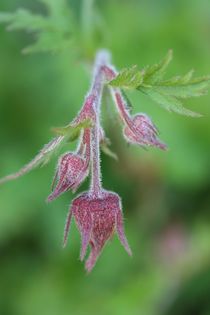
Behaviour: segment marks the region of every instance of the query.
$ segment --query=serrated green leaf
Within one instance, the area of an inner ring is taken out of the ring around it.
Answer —
[[[142,88],[142,92],[143,92],[149,96],[149,97],[160,105],[164,108],[169,111],[188,116],[195,117],[201,117],[202,115],[189,110],[183,107],[182,102],[175,97],[170,95],[166,95],[157,90],[154,89]]]
[[[5,12],[5,13],[1,12],[0,15],[0,23],[4,23],[8,24],[8,25],[7,29],[11,31],[12,30],[16,30],[37,31],[41,31],[45,29],[46,31],[50,26],[50,25],[49,21],[42,16],[37,14],[33,14],[29,11],[24,9],[19,9],[14,13],[9,13]]]
[[[22,51],[25,53],[43,51],[51,51],[55,52],[63,50],[72,46],[72,33],[74,29],[74,23],[72,15],[69,9],[65,0],[39,0],[47,6],[48,15],[44,16],[38,14],[34,14],[29,11],[24,9],[20,9],[13,13],[1,12],[0,15],[0,23],[4,23],[8,25],[7,30],[25,30],[29,32],[34,32],[36,36],[37,41],[32,45],[26,48]]]
[[[166,56],[157,64],[150,66],[146,67],[144,70],[144,78],[143,80],[145,84],[150,84],[148,85],[154,84],[162,79],[165,73],[166,69],[171,61],[173,57],[173,51],[171,50],[169,50]]]
[[[194,69],[182,76],[175,76],[167,80],[163,80],[163,78],[165,71],[169,64],[172,59],[172,50],[169,51],[165,58],[159,63],[152,66],[149,66],[139,72],[135,66],[124,70],[120,72],[116,78],[108,83],[114,87],[122,88],[127,87],[132,89],[136,89],[148,95],[152,99],[166,109],[181,114],[195,117],[199,117],[201,115],[184,108],[180,100],[192,97],[196,97],[201,96],[206,94],[210,85],[210,76],[206,76],[195,78],[193,78]],[[137,73],[141,73],[141,80],[132,81]],[[135,84],[131,83],[135,82]]]
[[[193,73],[191,70],[190,72],[183,76],[176,77],[166,81],[162,81],[155,85],[154,85],[147,88],[152,88],[161,93],[162,94],[172,96],[179,98],[185,98],[196,97],[204,95],[208,92],[208,89],[210,85],[210,78],[209,76],[194,78],[196,79],[192,79],[192,75]]]
[[[194,74],[194,70],[191,70],[186,74],[182,76],[179,76],[173,77],[167,80],[161,81],[156,85],[173,86],[183,86],[199,84],[201,83],[202,84],[206,82],[207,86],[208,86],[210,80],[210,76],[205,76],[194,78],[192,78],[193,74]]]
[[[109,147],[111,143],[110,143],[109,139],[105,138],[107,139],[104,139],[102,142],[101,140],[100,147],[103,152],[103,153],[116,160],[117,161],[118,161],[118,157],[117,154],[112,151]]]
[[[40,34],[35,43],[23,49],[22,52],[26,54],[31,53],[41,52],[45,52],[50,51],[54,53],[61,51],[63,51],[69,48],[71,48],[72,44],[71,38],[67,39],[68,38],[63,38],[62,34],[58,32],[59,33],[54,32],[53,34],[50,32],[45,32]]]
[[[193,69],[191,70],[183,76],[181,77],[180,78],[181,82],[180,83],[184,84],[189,82],[191,79],[194,73],[194,70]]]
[[[72,142],[76,140],[80,135],[82,129],[86,128],[90,128],[92,127],[92,123],[90,119],[87,119],[81,122],[81,123],[76,125],[76,126],[70,124],[64,127],[53,128],[52,130],[56,135],[61,136],[65,136],[68,141],[68,142]]]
[[[55,128],[54,130],[58,136],[53,139],[47,144],[43,147],[43,148],[35,157],[32,161],[27,164],[17,172],[0,179],[0,185],[8,181],[13,180],[22,176],[34,169],[40,166],[44,166],[45,165],[49,162],[51,158],[63,144],[67,143],[65,142],[73,141],[77,138],[78,138],[82,129],[85,128],[91,127],[91,121],[87,119],[76,126],[73,126],[69,125],[65,127],[61,128]]]
[[[137,66],[132,66],[131,68],[125,69],[120,72],[113,80],[109,82],[110,85],[114,87],[121,87],[130,89],[134,89],[138,87],[143,81],[143,75],[137,68]]]
[[[208,91],[206,84],[200,84],[200,86],[198,85],[177,86],[158,86],[154,89],[157,91],[165,95],[173,96],[179,98],[183,98],[198,97],[206,94]]]
[[[58,136],[53,139],[47,144],[43,147],[41,151],[36,155],[34,159],[27,164],[17,172],[0,179],[0,185],[8,181],[16,179],[23,176],[24,175],[37,167],[46,165],[50,160],[53,155],[54,154],[55,154],[60,147],[67,142],[72,141],[79,137],[80,133],[83,128],[86,128],[91,127],[91,121],[87,119],[82,122],[76,126],[73,126],[69,125],[65,127],[61,128],[55,128],[54,130]]]
[[[108,146],[102,145],[101,144],[101,149],[103,152],[103,153],[117,161],[118,161],[118,156],[115,154],[117,153],[115,153],[111,150],[110,149]]]
[[[38,0],[41,2],[47,7],[49,13],[54,14],[56,15],[60,13],[61,10],[65,10],[66,8],[68,11],[68,8],[66,0],[58,0],[60,1],[54,0]]]
[[[63,143],[66,137],[60,136],[53,139],[47,144],[43,147],[41,151],[35,156],[35,158],[23,167],[17,172],[4,177],[0,179],[0,185],[8,181],[17,179],[17,178],[21,177],[32,170],[40,166],[47,164],[52,156],[60,147]]]

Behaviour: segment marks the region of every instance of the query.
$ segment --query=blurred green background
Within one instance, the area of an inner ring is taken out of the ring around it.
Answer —
[[[105,109],[103,123],[112,143],[112,149],[120,156],[117,162],[102,154],[102,167],[104,187],[122,195],[126,233],[133,251],[133,258],[129,258],[116,237],[106,247],[92,273],[87,276],[79,259],[80,237],[73,223],[67,248],[63,250],[61,245],[66,214],[73,194],[67,193],[51,204],[46,204],[45,200],[50,191],[50,186],[56,163],[56,158],[45,168],[39,169],[20,179],[0,187],[0,315],[7,315],[90,315],[210,315],[210,117],[210,95],[187,102],[186,106],[203,114],[203,118],[195,119],[168,113],[137,92],[128,95],[134,106],[133,112],[147,112],[158,126],[161,136],[171,149],[166,153],[154,149],[144,150],[134,147],[128,147],[122,138],[120,129],[112,110],[112,104]],[[63,53],[59,55],[41,54],[23,56],[20,50],[33,40],[33,36],[22,32],[10,33],[1,24],[0,30],[0,177],[13,172],[31,159],[35,154],[52,136],[51,127],[64,125],[74,118],[82,103],[90,83],[90,76],[80,61],[73,61],[69,54]],[[100,24],[105,34],[99,43],[112,51],[114,62],[119,69],[135,64],[141,67],[158,61],[171,47],[174,51],[174,59],[168,74],[184,74],[193,67],[198,75],[210,74],[210,0],[128,0],[95,1],[100,16]],[[13,11],[20,6],[30,8],[35,12],[40,11],[39,3],[32,0],[0,0],[0,11]],[[69,1],[77,14],[80,10],[80,1]],[[89,187],[87,182],[80,190]]]

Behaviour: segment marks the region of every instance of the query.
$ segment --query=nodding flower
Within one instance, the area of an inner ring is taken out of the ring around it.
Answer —
[[[158,135],[158,131],[156,127],[153,123],[151,119],[145,114],[139,113],[133,116],[131,116],[127,107],[127,104],[123,97],[122,93],[117,89],[111,89],[113,99],[122,121],[123,121],[124,127],[123,133],[125,138],[129,143],[136,144],[142,146],[152,146],[157,147],[163,150],[167,150],[167,146],[159,140]]]
[[[130,123],[125,126],[123,132],[124,136],[128,142],[135,144],[138,144],[142,146],[152,146],[157,147],[164,150],[168,147],[158,139],[158,131],[156,127],[148,116],[142,113],[130,117]]]
[[[93,71],[93,81],[81,109],[72,122],[65,128],[53,139],[36,155],[34,159],[17,172],[9,175],[0,180],[0,184],[17,178],[27,173],[42,163],[47,162],[52,155],[63,143],[67,143],[70,140],[79,138],[78,148],[73,152],[68,152],[60,157],[58,163],[52,186],[52,191],[46,200],[51,201],[58,197],[65,192],[70,190],[74,193],[87,177],[90,176],[90,183],[89,190],[76,197],[72,202],[67,218],[64,234],[64,246],[66,245],[71,221],[73,216],[82,238],[82,243],[80,255],[80,259],[84,260],[89,246],[90,253],[84,266],[89,273],[94,266],[105,245],[116,231],[121,243],[129,255],[131,255],[131,250],[124,232],[122,207],[120,198],[117,194],[103,189],[101,170],[100,150],[104,144],[109,144],[101,123],[101,101],[105,86],[107,86],[107,82],[115,78],[117,74],[113,66],[110,66],[110,53],[101,49],[97,54]],[[108,91],[111,92],[116,108],[124,126],[123,132],[124,136],[128,142],[144,146],[154,146],[162,149],[166,149],[166,145],[159,140],[157,128],[155,126],[147,115],[139,113],[134,116],[130,114],[127,104],[120,89],[109,85]],[[72,137],[69,136],[68,130],[72,130]],[[108,154],[114,156],[109,150],[105,150]],[[86,120],[90,121],[90,124],[84,124]]]
[[[47,200],[52,201],[63,193],[69,190],[76,191],[76,190],[88,175],[88,166],[86,162],[82,157],[77,154],[70,152],[69,152],[65,154],[59,159],[58,166],[53,182],[54,183],[58,178],[57,184],[52,192],[49,196]]]
[[[102,189],[100,197],[93,197],[90,192],[85,192],[83,193],[73,200],[67,219],[66,224],[64,238],[64,246],[66,245],[72,216],[75,218],[76,223],[81,235],[82,242],[80,255],[80,259],[83,260],[86,254],[88,246],[90,245],[90,253],[85,265],[87,271],[90,272],[94,266],[106,242],[111,238],[116,230],[120,241],[129,255],[132,255],[129,245],[124,232],[122,210],[120,197],[116,194]]]
[[[57,184],[48,198],[47,201],[52,201],[66,191],[71,190],[75,192],[85,179],[88,175],[89,171],[90,153],[90,133],[89,129],[84,131],[83,136],[80,141],[79,147],[76,153],[74,152],[68,152],[61,156],[59,160],[56,172],[54,177],[52,187],[57,179]]]

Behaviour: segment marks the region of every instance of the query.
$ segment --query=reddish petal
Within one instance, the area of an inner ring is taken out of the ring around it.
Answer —
[[[50,202],[52,201],[60,195],[70,189],[72,185],[72,182],[68,182],[67,179],[61,179],[58,184],[55,188],[53,192],[48,196],[47,201]]]
[[[68,213],[65,226],[64,230],[64,234],[63,247],[65,247],[67,243],[69,231],[72,219],[73,210],[73,206],[71,207],[70,208],[70,209]]]
[[[126,139],[130,142],[134,144],[138,144],[142,146],[152,146],[157,147],[163,150],[167,150],[167,146],[159,140],[157,127],[156,127],[148,116],[144,114],[138,114],[132,117],[132,124],[128,125],[125,126],[124,131],[124,135]]]
[[[121,211],[119,210],[116,215],[116,228],[119,239],[121,243],[122,244],[129,255],[132,256],[132,252],[128,243],[127,239],[125,235],[123,223],[123,220]]]
[[[56,170],[56,172],[53,178],[53,180],[51,186],[51,190],[53,191],[55,187],[56,182],[58,178],[58,170]]]
[[[89,224],[83,232],[81,232],[82,236],[82,243],[80,255],[80,259],[82,262],[86,254],[87,248],[89,244],[91,235],[92,228],[93,227]]]
[[[94,242],[90,242],[91,247],[91,251],[89,256],[85,263],[85,268],[89,274],[89,272],[91,272],[96,263],[97,260],[100,254],[101,250],[97,250],[97,249],[93,243]]]
[[[73,184],[70,188],[72,189],[73,193],[75,193],[78,188],[82,183],[88,175],[89,170],[88,169],[88,164],[86,168],[84,168],[84,169],[78,176]]]
[[[75,218],[77,226],[80,232],[82,240],[82,243],[80,255],[80,259],[83,260],[85,256],[90,240],[92,229],[92,218],[89,207],[88,196],[87,194],[83,194],[73,200],[73,206],[74,206],[73,210],[73,214]]]

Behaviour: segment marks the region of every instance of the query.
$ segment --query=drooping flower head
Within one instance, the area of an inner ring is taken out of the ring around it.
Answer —
[[[35,158],[19,171],[0,180],[0,184],[23,175],[39,165],[48,162],[53,153],[63,144],[67,144],[71,141],[79,139],[77,149],[73,152],[67,152],[59,158],[56,172],[53,183],[53,192],[48,196],[48,201],[52,201],[63,193],[70,190],[74,193],[90,173],[90,187],[88,191],[83,193],[75,198],[72,203],[67,219],[64,236],[64,246],[66,245],[69,230],[72,217],[74,217],[81,236],[82,241],[80,257],[83,261],[89,248],[90,252],[85,264],[86,270],[90,273],[105,245],[116,231],[121,243],[129,255],[131,255],[131,250],[124,232],[123,217],[120,197],[114,193],[103,189],[101,172],[100,157],[100,150],[104,145],[108,143],[105,133],[101,124],[101,103],[103,91],[108,82],[116,77],[116,72],[114,67],[110,66],[110,57],[108,52],[102,50],[97,54],[93,73],[93,80],[91,86],[80,111],[73,121],[65,127],[57,129],[57,136],[44,147]],[[123,123],[123,132],[124,136],[128,142],[142,146],[153,146],[164,150],[167,146],[159,140],[157,129],[151,120],[147,115],[140,113],[133,116],[130,113],[127,100],[120,89],[111,85],[109,89],[113,98],[118,113]],[[111,151],[106,149],[105,152],[112,156],[116,156]],[[130,79],[132,84],[132,76]]]
[[[83,133],[78,147],[77,152],[68,152],[61,156],[59,160],[56,172],[54,177],[52,186],[54,188],[51,194],[49,196],[47,200],[52,201],[66,191],[71,190],[75,192],[85,179],[88,176],[90,163],[90,131],[88,127]],[[55,189],[54,185],[57,180],[57,182]]]
[[[159,140],[158,135],[158,131],[156,127],[150,118],[146,114],[140,113],[133,116],[129,113],[129,108],[128,110],[127,104],[121,92],[121,91],[115,89],[111,89],[113,99],[115,103],[121,119],[124,125],[123,134],[125,138],[129,143],[136,144],[142,146],[153,146],[164,150],[168,147],[164,143]]]
[[[58,179],[57,184],[54,189],[52,193],[48,196],[48,201],[52,201],[63,193],[69,190],[75,191],[80,185],[88,175],[88,165],[85,160],[85,159],[80,156],[80,155],[70,152],[63,154],[59,160],[58,165],[55,176],[53,182],[55,182],[57,178]]]
[[[159,140],[158,135],[158,131],[156,127],[151,120],[146,114],[141,113],[129,118],[131,119],[130,120],[129,125],[125,125],[123,132],[125,137],[127,141],[134,144],[138,144],[144,146],[154,146],[164,150],[165,148],[166,150],[166,145]]]
[[[72,216],[74,216],[77,226],[81,234],[82,242],[80,257],[81,261],[85,257],[88,246],[90,245],[90,253],[85,265],[87,271],[90,272],[94,266],[105,244],[112,236],[116,230],[120,241],[130,256],[131,254],[131,250],[130,248],[124,232],[122,211],[121,206],[121,201],[118,195],[112,192],[103,190],[101,193],[100,197],[93,197],[89,192],[85,192],[73,200],[69,214],[67,219],[64,237],[64,245],[66,245],[70,225]]]

